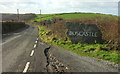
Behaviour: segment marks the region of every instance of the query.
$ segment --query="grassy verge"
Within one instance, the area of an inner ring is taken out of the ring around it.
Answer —
[[[79,44],[74,44],[70,41],[64,41],[59,39],[59,40],[54,39],[55,35],[53,34],[49,34],[50,30],[48,30],[44,27],[42,26],[38,26],[39,30],[39,36],[43,41],[53,44],[55,44],[66,49],[67,50],[68,50],[80,55],[85,56],[95,57],[101,59],[108,60],[116,63],[120,63],[118,60],[120,60],[120,58],[118,58],[118,51],[114,50],[110,50],[110,47],[111,49],[112,45],[111,46],[107,46],[107,44],[85,44],[77,43]]]

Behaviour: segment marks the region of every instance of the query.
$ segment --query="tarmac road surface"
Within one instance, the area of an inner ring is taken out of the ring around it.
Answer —
[[[23,29],[18,31],[19,32],[14,32],[9,34],[3,35],[3,41],[1,45],[2,45],[2,71],[5,72],[24,72],[22,73],[31,72],[118,72],[117,66],[111,66],[113,65],[109,63],[111,62],[102,61],[98,61],[98,60],[94,58],[86,57],[81,56],[69,51],[65,50],[64,49],[57,46],[53,46],[49,44],[42,41],[38,36],[39,33],[38,30],[37,26],[29,25],[27,27]]]

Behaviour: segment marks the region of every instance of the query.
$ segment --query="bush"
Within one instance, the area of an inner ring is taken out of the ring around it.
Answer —
[[[25,23],[23,22],[2,22],[2,34],[14,31],[21,28],[25,27]]]

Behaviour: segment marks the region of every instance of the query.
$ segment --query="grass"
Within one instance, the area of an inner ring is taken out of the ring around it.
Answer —
[[[64,14],[59,16],[65,19],[72,19],[85,18],[93,18],[99,16],[104,17],[102,18],[108,17],[113,18],[117,18],[115,16],[111,15],[107,16],[109,15],[99,14],[87,13],[76,13],[78,14],[75,13],[71,14]]]
[[[120,63],[118,60],[120,60],[118,57],[118,52],[114,50],[101,50],[103,49],[107,49],[105,48],[109,49],[111,47],[109,47],[105,44],[85,44],[77,43],[79,44],[74,44],[70,41],[64,41],[59,39],[57,40],[52,40],[52,37],[53,39],[55,35],[51,34],[52,35],[47,35],[47,33],[51,30],[46,30],[45,27],[41,26],[38,26],[39,30],[39,37],[44,41],[49,43],[58,45],[58,46],[62,47],[67,50],[71,51],[77,54],[84,56],[95,57],[101,59],[108,60],[116,63]]]
[[[107,18],[105,17],[118,19],[118,17],[114,15],[108,15],[96,13],[95,14],[91,13],[73,13],[67,14],[63,13],[61,14],[49,14],[37,15],[37,17],[32,20],[32,22],[35,21],[39,21],[46,20],[50,19],[50,20],[54,17],[60,17],[64,19],[72,19],[85,18],[91,18],[98,17],[99,19],[99,16],[103,18],[101,19]],[[43,18],[40,18],[41,17]]]
[[[46,14],[42,15],[36,15],[37,17],[32,20],[31,21],[31,22],[36,21],[41,21],[45,20],[52,19],[52,17],[56,14]]]

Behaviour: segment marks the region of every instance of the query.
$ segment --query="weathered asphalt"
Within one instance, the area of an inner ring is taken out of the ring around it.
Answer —
[[[3,72],[22,72],[26,63],[30,58],[30,56],[29,56],[31,52],[34,47],[33,47],[37,38],[38,38],[38,28],[33,26],[29,25],[29,28],[25,29],[22,31],[18,32],[18,34],[12,33],[11,34],[13,35],[8,36],[4,38],[3,37],[2,52],[2,66],[3,64],[2,68]]]
[[[85,57],[87,56],[81,56],[74,53],[70,51],[68,51],[64,49],[57,46],[51,47],[51,50],[49,51],[53,57],[54,55],[56,59],[57,58],[59,60],[69,68],[67,69],[71,72],[118,72],[118,66],[117,65],[113,65],[113,63],[111,62],[106,61],[102,60],[99,60],[95,58]]]
[[[30,25],[28,25],[30,26],[16,33],[11,33],[11,34],[7,36],[3,36],[2,51],[2,71],[5,72],[61,72],[59,71],[66,72],[118,72],[118,71],[117,67],[111,66],[108,62],[102,61],[98,61],[98,60],[94,58],[86,57],[81,56],[69,51],[65,50],[62,48],[56,46],[52,46],[49,44],[44,42],[39,38],[38,37],[38,29],[36,26]],[[32,50],[33,51],[34,51],[32,55],[31,57]],[[46,51],[44,50],[48,48],[48,50]],[[46,53],[47,55],[47,56],[45,55]]]

